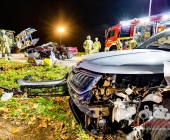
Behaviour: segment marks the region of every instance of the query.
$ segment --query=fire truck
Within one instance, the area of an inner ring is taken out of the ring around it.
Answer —
[[[113,26],[112,26],[106,30],[105,31],[105,51],[111,51],[118,50],[122,50],[122,45],[126,43],[132,39],[133,39],[137,42],[138,46],[140,44],[153,35],[165,29],[170,27],[170,12],[166,13],[164,13],[156,15],[153,15],[149,17],[137,18],[135,18],[131,20],[123,21],[119,21],[121,22],[117,24]],[[132,47],[131,49],[133,49]]]

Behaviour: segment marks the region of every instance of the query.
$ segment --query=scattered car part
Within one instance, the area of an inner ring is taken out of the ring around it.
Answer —
[[[67,82],[67,75],[65,76],[60,80],[48,81],[31,81],[31,77],[30,76],[28,77],[23,78],[25,79],[21,79],[17,80],[17,81],[20,86],[21,91],[26,92],[28,96],[54,96],[52,97],[59,96],[68,96],[69,94],[68,95]],[[31,91],[34,89],[40,89],[43,88],[54,88],[53,93],[49,94],[51,93],[47,94],[38,92],[34,93]]]

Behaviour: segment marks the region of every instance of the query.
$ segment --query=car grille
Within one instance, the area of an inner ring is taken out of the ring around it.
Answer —
[[[75,90],[78,94],[82,94],[92,89],[93,85],[95,85],[97,81],[101,78],[101,75],[95,74],[85,71],[74,71],[72,70],[69,74],[68,79],[68,83],[73,90]]]

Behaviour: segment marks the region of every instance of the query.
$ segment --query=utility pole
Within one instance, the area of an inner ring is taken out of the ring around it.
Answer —
[[[149,16],[150,18],[151,14],[151,10],[152,4],[152,0],[150,0],[149,9],[148,17]]]

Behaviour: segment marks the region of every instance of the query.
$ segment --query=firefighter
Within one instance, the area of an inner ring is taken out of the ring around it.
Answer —
[[[136,39],[135,41],[133,38],[128,42],[128,49],[130,50],[136,47],[137,45]]]
[[[9,39],[7,35],[5,34],[6,32],[7,31],[3,30],[0,32],[2,33],[1,42],[2,54],[2,58],[5,58],[5,53],[7,53],[8,59],[9,61],[10,59],[10,52],[9,43]]]
[[[116,46],[117,46],[117,50],[121,50],[123,45],[122,44],[120,40],[121,39],[117,39]]]
[[[85,40],[83,44],[83,48],[85,49],[85,54],[90,54],[92,49],[93,43],[93,41],[92,41],[90,36],[88,34],[87,39],[88,40]]]
[[[126,50],[127,48],[127,42],[123,41],[122,44],[122,50]]]
[[[96,36],[95,41],[93,44],[93,53],[98,53],[99,52],[101,48],[101,44],[99,40],[98,42],[98,38]]]

